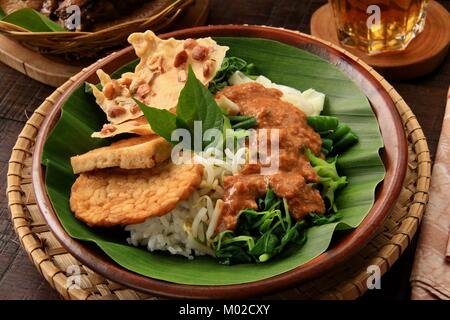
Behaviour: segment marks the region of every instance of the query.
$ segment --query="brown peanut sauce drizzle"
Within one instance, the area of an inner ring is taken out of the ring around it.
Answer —
[[[302,219],[308,212],[325,213],[325,205],[319,191],[307,184],[319,182],[319,177],[312,167],[304,151],[304,147],[310,148],[314,154],[319,154],[321,149],[321,136],[308,126],[306,114],[291,104],[281,100],[282,92],[276,89],[269,89],[257,83],[247,83],[228,87],[217,94],[218,99],[222,94],[239,106],[241,115],[254,116],[257,120],[257,137],[259,129],[279,129],[279,155],[278,160],[279,168],[276,173],[269,175],[261,175],[262,164],[245,164],[238,173],[232,176],[224,177],[224,206],[215,232],[235,229],[239,213],[245,208],[258,209],[256,199],[264,195],[270,186],[276,195],[287,200],[291,215],[297,220]],[[270,149],[267,149],[267,156],[271,156]],[[271,137],[268,132],[267,137]]]

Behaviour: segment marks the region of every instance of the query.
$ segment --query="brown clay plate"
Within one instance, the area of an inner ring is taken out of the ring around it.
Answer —
[[[298,286],[301,282],[319,276],[345,260],[364,246],[386,217],[393,206],[401,189],[406,172],[407,158],[407,146],[401,119],[389,94],[375,77],[353,59],[339,51],[305,35],[284,30],[257,26],[210,26],[182,30],[162,35],[163,38],[173,37],[181,39],[203,37],[207,36],[218,37],[222,36],[263,38],[278,41],[311,52],[335,65],[357,84],[368,98],[377,117],[384,144],[383,159],[386,170],[385,180],[378,187],[374,205],[359,227],[349,233],[324,253],[305,264],[277,276],[262,280],[238,285],[204,286],[183,285],[166,282],[145,277],[120,267],[94,246],[71,238],[62,227],[53,209],[45,188],[44,178],[45,168],[41,166],[41,158],[44,144],[49,134],[59,118],[63,103],[72,92],[86,81],[97,81],[95,71],[101,67],[107,72],[112,72],[136,58],[131,47],[110,56],[98,63],[68,89],[55,104],[54,108],[44,122],[37,138],[33,160],[33,183],[38,205],[50,228],[62,245],[81,262],[96,272],[111,280],[131,288],[157,295],[179,298],[247,298],[268,294]]]

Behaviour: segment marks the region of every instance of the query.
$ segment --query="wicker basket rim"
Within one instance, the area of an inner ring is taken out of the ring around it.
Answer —
[[[158,12],[148,17],[134,19],[130,21],[119,23],[109,27],[99,30],[90,32],[86,31],[73,32],[69,31],[59,32],[36,32],[30,31],[24,28],[11,23],[0,20],[0,32],[18,36],[26,36],[33,37],[40,36],[55,37],[64,36],[70,39],[73,38],[78,38],[81,36],[88,36],[104,34],[118,29],[122,29],[137,24],[147,24],[169,13],[174,9],[183,9],[192,3],[195,0],[173,0],[175,1]]]

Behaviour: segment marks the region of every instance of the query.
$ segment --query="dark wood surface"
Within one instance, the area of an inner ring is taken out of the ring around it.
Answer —
[[[47,283],[34,267],[21,247],[12,227],[5,194],[6,190],[6,177],[11,149],[28,117],[33,111],[54,89],[36,82],[5,66],[0,64],[0,220],[0,299],[59,299],[58,295]],[[261,24],[287,28],[309,33],[309,21],[313,12],[326,1],[320,0],[232,0],[227,2],[212,0],[212,4],[208,24]],[[448,55],[445,62],[431,74],[422,78],[405,82],[391,82],[413,110],[422,126],[427,137],[432,156],[435,154],[439,138],[448,88],[450,81],[450,61]],[[409,279],[414,253],[415,241],[382,280],[382,289],[369,292],[362,299],[408,299],[410,294]],[[450,11],[450,0],[440,1]]]

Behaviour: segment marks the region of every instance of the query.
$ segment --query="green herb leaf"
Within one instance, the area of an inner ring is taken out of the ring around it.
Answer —
[[[254,239],[249,236],[236,236],[233,232],[229,231],[225,231],[219,234],[218,240],[216,248],[216,255],[219,259],[220,263],[227,265],[239,263],[246,263],[254,261],[254,257],[248,253],[254,248]]]
[[[212,95],[196,77],[191,66],[189,66],[188,79],[185,86],[180,94],[179,101],[177,107],[177,118],[181,120],[187,127],[191,133],[191,134],[194,139],[194,121],[202,121],[202,131],[204,134],[206,130],[214,128],[220,130],[223,128],[223,114]],[[202,147],[206,147],[207,142]]]
[[[17,25],[30,31],[35,32],[67,32],[63,27],[49,19],[49,18],[41,14],[35,10],[30,8],[24,8],[13,12],[10,14],[2,18],[2,21]]]
[[[284,235],[281,240],[281,244],[276,248],[276,253],[281,253],[282,251],[285,247],[287,245],[291,242],[301,246],[304,245],[307,239],[306,234],[304,231],[306,227],[306,224],[304,220],[300,220],[302,221],[295,222],[297,223],[292,227],[288,229]]]
[[[315,214],[317,213],[310,213],[307,218],[308,218],[310,224],[314,226],[318,226],[326,224],[333,223],[338,221],[343,217],[341,213],[337,212],[329,215]]]
[[[269,254],[273,252],[279,241],[277,237],[269,231],[262,235],[263,236],[258,239],[253,248],[249,253],[252,255],[256,255],[257,256],[262,255],[265,253],[269,253]]]
[[[177,127],[176,121],[177,117],[173,114],[166,110],[159,109],[150,107],[137,100],[133,98],[133,99],[144,114],[152,129],[155,132],[168,141],[172,143],[171,137],[172,133]]]
[[[304,245],[307,240],[306,229],[312,227],[335,223],[342,219],[342,214],[338,213],[334,213],[327,215],[312,213],[308,214],[305,219],[297,221],[292,227],[292,219],[289,212],[287,201],[278,197],[270,187],[265,196],[257,199],[258,209],[246,209],[241,212],[235,232],[227,230],[221,233],[216,241],[216,257],[220,260],[222,264],[234,264],[245,263],[249,261],[264,262],[281,253],[290,243],[294,243],[298,246]]]
[[[6,15],[2,8],[0,6],[0,19],[3,19]]]

